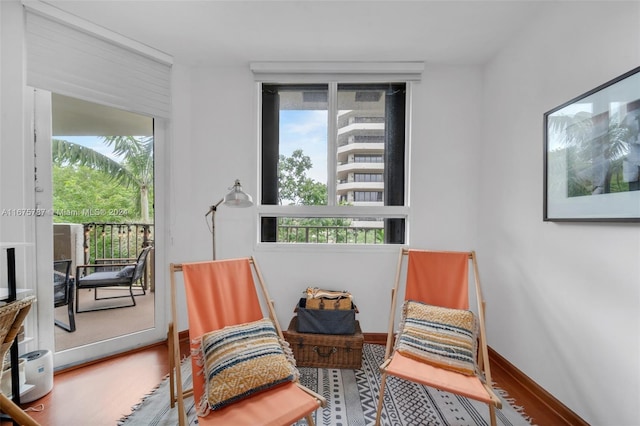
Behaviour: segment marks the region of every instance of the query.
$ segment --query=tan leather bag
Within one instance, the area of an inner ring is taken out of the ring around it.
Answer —
[[[309,309],[344,310],[348,310],[352,309],[352,295],[346,291],[337,291],[320,289],[316,287],[314,288],[308,287],[306,291],[307,298],[306,299],[306,308]]]

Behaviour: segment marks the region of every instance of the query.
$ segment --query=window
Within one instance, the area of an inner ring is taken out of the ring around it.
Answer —
[[[354,197],[355,201],[367,201],[365,202],[373,201],[377,201],[379,202],[383,200],[383,193],[380,191],[354,191]]]
[[[321,64],[332,71],[326,74],[312,69],[316,64],[284,64],[261,63],[251,65],[260,91],[261,137],[260,204],[258,208],[260,219],[261,242],[384,244],[404,244],[407,212],[405,157],[406,147],[405,130],[408,126],[406,112],[408,82],[417,79],[424,65],[409,63],[406,73],[398,73],[399,78],[393,78],[396,73],[387,73],[390,64],[380,65],[381,73],[372,73],[357,63],[353,66],[362,72],[362,81],[351,71],[342,72],[342,64]],[[301,74],[282,72],[293,67],[299,67]],[[300,82],[295,84],[281,83],[288,80]]]
[[[354,181],[357,182],[383,182],[383,174],[381,173],[354,173]]]
[[[354,162],[357,163],[383,163],[384,160],[382,155],[363,154],[358,154],[354,155]]]

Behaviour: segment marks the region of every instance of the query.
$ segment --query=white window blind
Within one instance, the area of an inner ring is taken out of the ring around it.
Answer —
[[[96,26],[96,32],[92,31],[92,24],[70,15],[69,22],[60,17],[61,11],[51,7],[51,14],[26,6],[26,17],[27,85],[129,111],[161,118],[169,118],[171,109],[170,92],[171,57]],[[135,49],[139,45],[144,49]]]

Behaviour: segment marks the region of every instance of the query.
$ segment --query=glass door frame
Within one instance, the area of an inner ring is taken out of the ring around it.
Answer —
[[[51,279],[51,267],[53,260],[53,217],[50,213],[35,217],[36,263],[36,293],[38,298],[37,333],[39,347],[54,352],[54,369],[76,365],[143,347],[167,339],[166,293],[164,284],[166,273],[164,266],[166,256],[164,248],[165,234],[165,213],[167,184],[165,174],[168,121],[164,119],[154,118],[154,219],[155,233],[154,237],[155,255],[155,298],[154,307],[155,319],[153,328],[61,351],[55,353],[53,290]],[[33,115],[26,123],[33,123],[33,131],[28,132],[35,159],[35,173],[34,188],[36,208],[51,213],[53,204],[52,166],[51,162],[52,118],[51,92],[27,87],[27,114]]]

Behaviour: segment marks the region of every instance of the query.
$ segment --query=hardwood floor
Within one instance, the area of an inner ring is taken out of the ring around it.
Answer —
[[[138,403],[143,396],[151,391],[168,373],[168,349],[165,342],[141,350],[108,359],[77,368],[57,373],[54,377],[54,388],[48,395],[31,403],[23,404],[23,408],[30,410],[42,406],[41,411],[26,411],[40,424],[48,426],[90,426],[116,425],[118,420],[131,412],[131,407]],[[492,372],[494,380],[500,388],[506,390],[515,401],[514,405],[523,406],[527,415],[531,417],[533,424],[540,426],[550,425],[557,426],[570,424],[555,412],[540,404],[539,400],[530,397],[508,371],[492,364]],[[180,349],[186,354],[188,349],[185,341]]]
[[[21,406],[41,425],[54,426],[89,426],[116,425],[118,420],[131,412],[131,407],[138,403],[143,396],[151,391],[165,377],[169,370],[168,357],[168,348],[166,344],[160,344],[138,351],[100,361],[78,368],[67,370],[54,375],[54,386],[52,391],[43,398]],[[42,411],[29,411],[40,408],[41,404]]]

